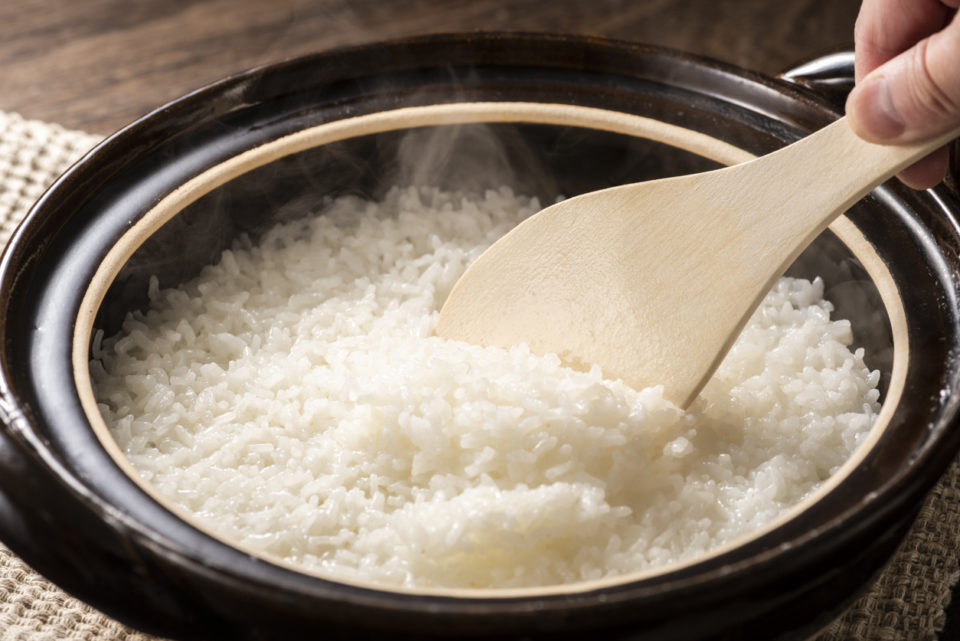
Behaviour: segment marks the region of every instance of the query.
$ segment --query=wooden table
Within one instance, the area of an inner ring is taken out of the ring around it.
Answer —
[[[495,30],[574,32],[636,40],[681,49],[774,75],[810,58],[851,47],[858,0],[587,0],[8,0],[0,4],[0,109],[98,134],[108,134],[150,110],[201,85],[248,68],[321,49],[411,35],[450,31]],[[943,639],[960,638],[960,599],[955,599]]]
[[[254,66],[321,49],[389,38],[444,31],[497,30],[574,32],[637,40],[684,50],[773,74],[812,57],[852,46],[852,31],[858,0],[632,0],[150,0],[5,0],[0,6],[0,109],[94,133],[108,134],[146,112],[203,84]]]

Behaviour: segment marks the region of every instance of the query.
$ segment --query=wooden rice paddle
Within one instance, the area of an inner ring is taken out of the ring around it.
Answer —
[[[435,331],[441,337],[506,348],[525,341],[535,354],[556,353],[566,364],[583,369],[599,363],[608,379],[619,377],[637,389],[663,383],[665,397],[684,408],[691,402],[714,371],[767,291],[797,256],[836,217],[880,183],[957,136],[960,129],[923,145],[883,146],[862,141],[843,118],[812,135],[768,155],[739,165],[703,173],[626,185],[581,195],[548,207],[516,227],[483,253],[458,281],[441,310]]]

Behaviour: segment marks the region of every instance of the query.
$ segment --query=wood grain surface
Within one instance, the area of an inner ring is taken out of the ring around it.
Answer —
[[[852,47],[852,30],[859,3],[855,0],[638,0],[151,0],[3,0],[0,7],[0,109],[105,135],[160,105],[202,85],[247,68],[322,49],[410,35],[450,31],[499,30],[571,32],[637,40],[684,50],[773,74],[814,56]]]

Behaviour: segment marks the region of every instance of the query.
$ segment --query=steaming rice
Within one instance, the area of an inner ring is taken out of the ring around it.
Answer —
[[[555,356],[533,356],[524,345],[510,350],[474,346],[431,337],[439,307],[460,273],[486,246],[541,205],[503,189],[475,197],[429,189],[392,190],[381,204],[346,197],[330,203],[325,215],[276,227],[255,246],[242,241],[185,287],[160,291],[153,282],[149,312],[129,315],[120,334],[95,346],[92,370],[101,411],[119,445],[147,483],[218,535],[244,548],[335,576],[406,586],[500,587],[545,585],[611,576],[687,559],[762,526],[813,491],[849,457],[870,427],[878,410],[878,373],[866,369],[861,348],[853,352],[850,323],[832,320],[821,282],[784,278],[775,286],[693,408],[685,413],[662,399],[660,387],[637,391],[600,373],[567,370]]]

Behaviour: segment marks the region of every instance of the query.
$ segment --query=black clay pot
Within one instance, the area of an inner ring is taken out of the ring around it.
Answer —
[[[189,278],[240,233],[254,234],[324,195],[355,193],[373,197],[413,176],[399,159],[411,150],[419,167],[423,140],[438,136],[446,140],[445,162],[427,165],[432,183],[455,185],[478,180],[477,167],[494,168],[482,178],[550,199],[620,183],[701,170],[771,151],[826,124],[838,116],[838,106],[809,86],[823,70],[795,80],[771,78],[678,53],[628,43],[562,36],[473,34],[422,38],[323,53],[251,71],[172,102],[108,139],[63,176],[33,209],[4,252],[0,272],[0,536],[16,553],[62,587],[125,622],[149,631],[182,639],[512,637],[703,639],[708,638],[805,638],[827,623],[876,573],[907,531],[924,497],[958,451],[959,241],[956,199],[944,189],[916,194],[893,183],[877,189],[815,241],[790,270],[796,275],[822,276],[840,317],[850,317],[882,378],[884,410],[865,450],[819,496],[788,519],[731,549],[674,569],[613,582],[507,594],[411,593],[346,584],[299,572],[253,556],[209,535],[165,508],[126,473],[115,447],[96,425],[86,368],[93,326],[115,330],[125,311],[143,305],[151,273],[166,287]]]

